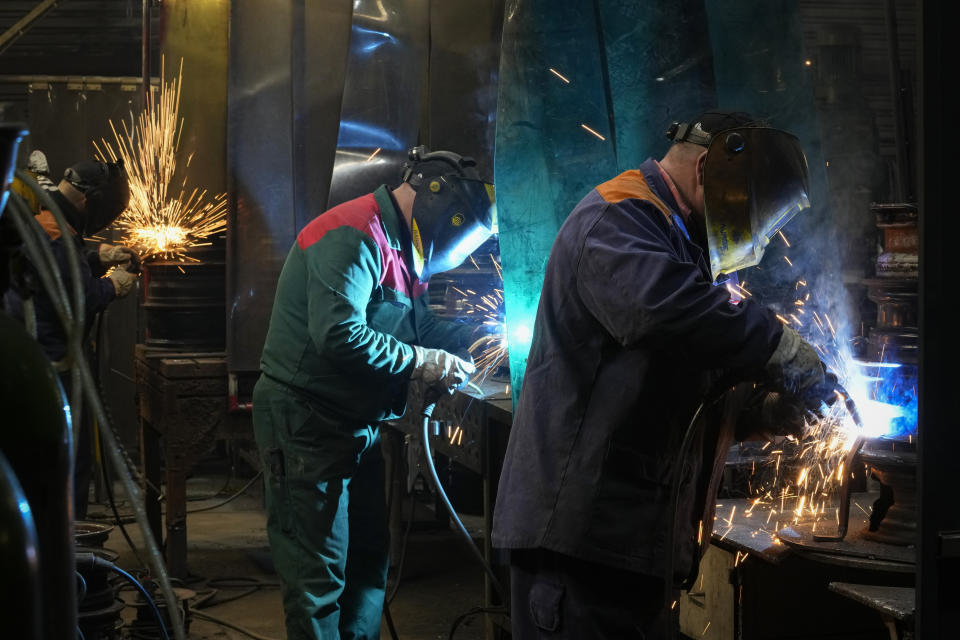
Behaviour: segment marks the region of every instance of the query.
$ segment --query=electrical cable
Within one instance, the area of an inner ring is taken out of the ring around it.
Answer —
[[[234,500],[244,493],[263,475],[263,471],[261,470],[240,489],[232,495],[219,503],[213,505],[190,510],[185,511],[188,514],[197,513],[211,510],[219,508]]]
[[[499,613],[509,617],[509,610],[501,607],[476,607],[456,617],[451,626],[448,636],[448,640],[453,640],[456,631],[461,623],[475,615],[486,613],[491,614]]]
[[[169,635],[158,607],[156,603],[139,581],[134,576],[112,563],[109,563],[109,569],[117,573],[127,579],[130,583],[134,585],[150,606],[155,617],[162,636],[164,640],[169,640]],[[174,604],[168,602],[167,610],[170,611],[177,609],[176,605],[174,600]]]
[[[87,583],[83,575],[79,571],[75,571],[75,575],[77,579],[79,587],[79,592],[77,600],[78,604],[83,601],[86,596],[88,589]]]
[[[457,525],[457,530],[467,543],[475,558],[480,564],[489,578],[491,583],[503,602],[507,601],[506,593],[499,580],[475,543],[453,507],[440,481],[432,456],[429,438],[429,424],[435,405],[435,401],[431,402],[428,400],[425,404],[421,413],[423,417],[421,434],[423,442],[425,456],[430,478],[440,498],[451,518]]]
[[[120,474],[120,480],[131,502],[137,522],[141,528],[148,552],[150,564],[159,583],[161,591],[168,602],[176,602],[170,581],[159,547],[150,528],[140,490],[133,480],[131,470],[124,466],[125,462],[119,451],[120,444],[107,419],[89,368],[79,345],[78,334],[82,334],[83,302],[79,278],[79,261],[76,248],[71,242],[65,242],[70,271],[74,276],[72,283],[77,304],[72,310],[77,314],[74,318],[81,331],[71,331],[74,327],[65,326],[74,360],[75,375],[80,381],[79,387],[89,402],[107,440],[107,450],[117,468],[128,471]],[[36,182],[33,177],[18,169],[15,174],[38,195],[46,208],[51,212],[64,235],[69,239],[73,235],[62,213],[50,197]],[[177,607],[169,607],[171,621],[176,640],[186,640],[186,634]],[[30,258],[36,267],[43,263],[46,257],[43,252],[33,249]],[[46,267],[52,270],[58,270],[55,262],[47,262]],[[48,289],[51,299],[57,298],[57,291]],[[70,303],[64,298],[61,303]],[[15,206],[14,211],[20,208]]]
[[[274,638],[262,635],[218,617],[202,611],[196,611],[191,612],[194,617],[208,621],[237,631],[255,640],[279,640]]]

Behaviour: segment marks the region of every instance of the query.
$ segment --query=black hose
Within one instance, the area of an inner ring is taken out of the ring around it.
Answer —
[[[458,531],[467,543],[475,558],[480,564],[491,581],[491,583],[503,602],[507,601],[506,593],[492,569],[475,543],[456,512],[442,486],[432,458],[429,436],[429,423],[436,403],[431,403],[424,406],[422,412],[423,420],[421,432],[429,475],[438,495],[452,519],[456,523]]]

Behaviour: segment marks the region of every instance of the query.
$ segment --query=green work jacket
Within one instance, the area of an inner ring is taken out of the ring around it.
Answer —
[[[370,424],[399,417],[404,413],[408,382],[414,362],[413,344],[452,351],[464,350],[471,342],[472,326],[439,320],[428,309],[427,285],[420,283],[412,270],[407,232],[395,201],[384,185],[373,193],[341,204],[316,217],[300,232],[287,257],[279,279],[269,327],[261,359],[262,373],[292,388],[318,410],[350,422]]]

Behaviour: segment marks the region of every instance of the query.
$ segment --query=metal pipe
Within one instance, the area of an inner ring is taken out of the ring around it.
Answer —
[[[42,0],[37,6],[3,33],[0,36],[0,55],[26,32],[35,22],[41,18],[58,4],[59,0]]]
[[[885,0],[885,19],[887,30],[889,53],[888,57],[892,105],[894,117],[894,129],[897,163],[897,168],[894,173],[893,196],[895,201],[901,202],[908,192],[907,186],[911,183],[911,176],[906,175],[909,169],[909,164],[907,156],[905,125],[903,119],[902,90],[900,78],[900,64],[898,27],[895,0]]]
[[[103,84],[141,85],[143,81],[142,77],[126,76],[90,76],[56,75],[11,74],[9,75],[0,75],[0,84],[33,83],[62,83],[86,85]],[[159,78],[151,78],[151,85],[159,86]]]
[[[150,42],[151,40],[151,15],[150,6],[151,0],[143,0],[142,5],[142,31],[141,54],[142,88],[144,99],[144,109],[150,104],[151,68]]]

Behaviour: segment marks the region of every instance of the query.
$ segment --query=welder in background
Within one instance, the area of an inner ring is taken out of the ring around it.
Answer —
[[[58,185],[51,180],[49,166],[45,153],[40,150],[34,150],[29,155],[25,170],[41,187],[48,192],[57,191]],[[16,193],[25,200],[34,215],[38,215],[41,211],[40,199],[35,192],[18,177],[14,177],[9,187],[11,192]]]
[[[558,233],[548,261],[529,358],[502,470],[494,518],[493,546],[511,550],[511,616],[514,638],[644,638],[664,608],[666,558],[673,544],[674,583],[694,575],[705,544],[698,545],[698,524],[702,521],[704,543],[709,541],[721,459],[731,441],[732,420],[711,410],[684,466],[674,540],[666,540],[673,514],[670,483],[682,437],[698,405],[719,379],[764,379],[804,410],[817,407],[832,391],[817,352],[792,329],[781,324],[772,311],[749,301],[733,303],[725,286],[714,286],[715,277],[758,262],[768,241],[794,214],[809,207],[806,161],[796,138],[738,112],[708,112],[687,123],[676,123],[667,134],[674,143],[660,162],[651,159],[592,190],[573,210]]]
[[[47,192],[63,214],[71,229],[71,238],[64,237],[52,213],[40,201],[40,211],[34,220],[45,233],[68,293],[73,288],[66,243],[73,242],[80,257],[80,282],[85,304],[85,349],[89,348],[86,338],[96,318],[114,299],[128,295],[136,283],[139,258],[135,252],[126,247],[100,243],[95,248],[88,246],[85,240],[104,230],[125,210],[129,201],[129,186],[123,163],[105,163],[94,160],[85,160],[68,167],[56,190]],[[37,341],[60,375],[67,397],[71,398],[70,361],[66,334],[52,299],[41,284],[38,272],[26,256],[21,256],[22,267],[3,298],[8,313],[35,329]],[[86,516],[92,460],[92,433],[90,413],[81,410],[73,415],[79,422],[74,480],[74,517],[81,520]]]
[[[267,476],[267,529],[274,564],[281,579],[287,639],[378,638],[388,565],[388,541],[379,422],[400,417],[405,411],[408,381],[415,378],[446,394],[465,383],[474,368],[466,352],[475,331],[471,326],[438,320],[427,310],[427,283],[431,275],[459,266],[494,231],[493,186],[481,180],[473,160],[448,151],[429,152],[421,146],[411,151],[398,188],[379,187],[372,193],[339,205],[316,217],[298,235],[281,271],[261,362],[261,374],[253,393],[254,432]]]

